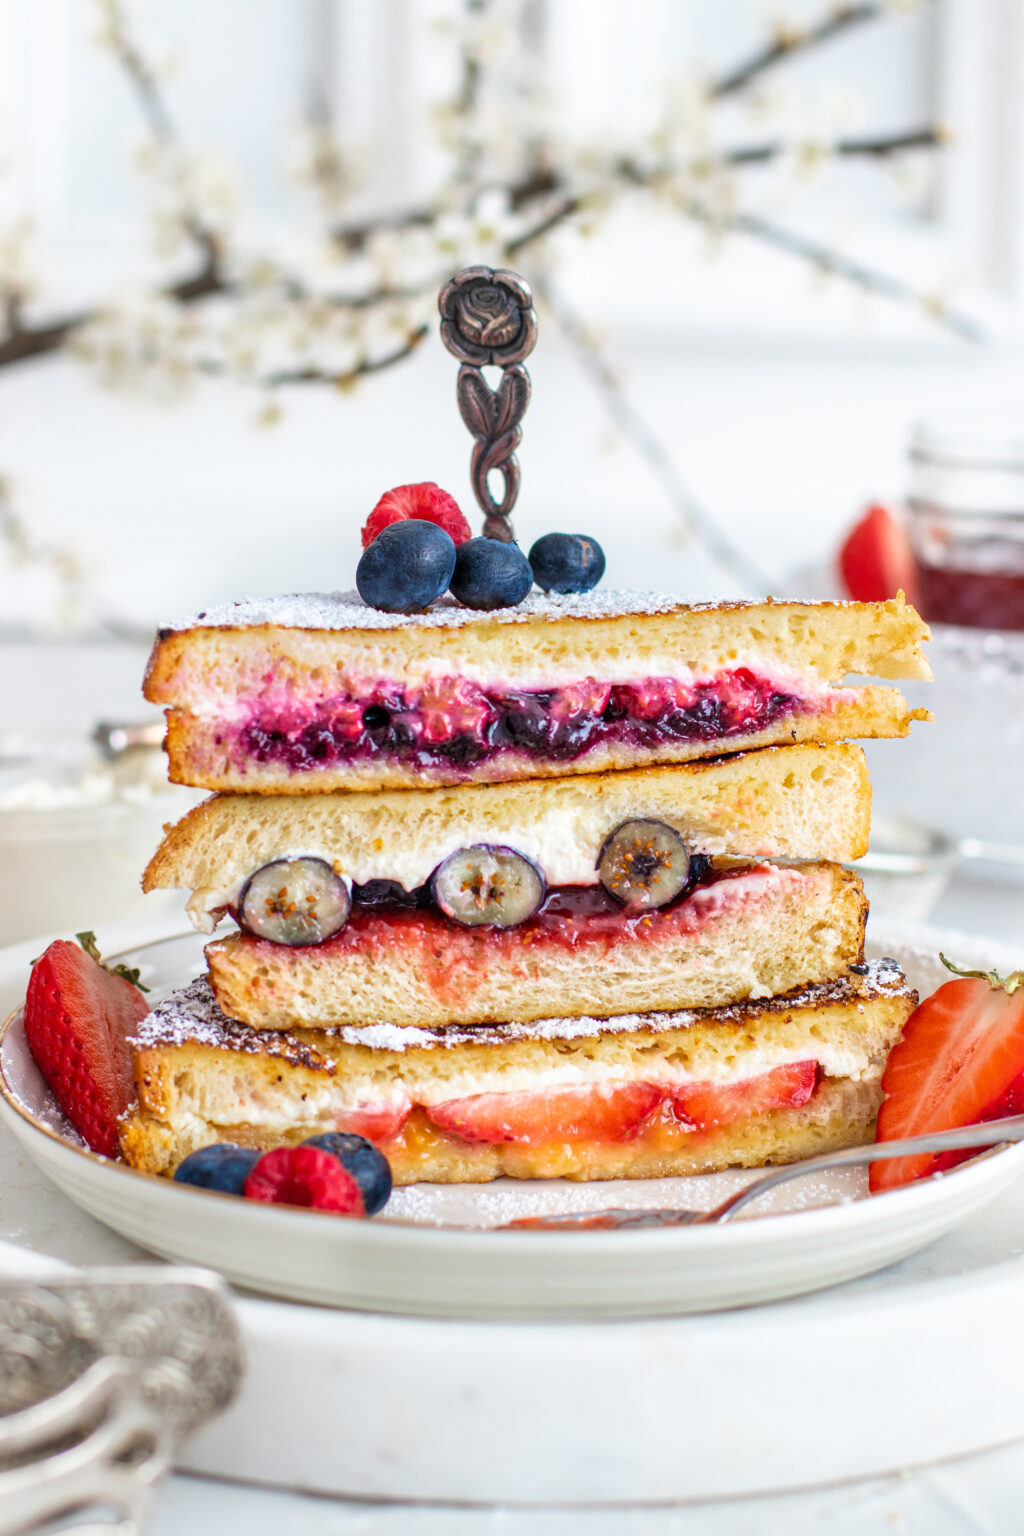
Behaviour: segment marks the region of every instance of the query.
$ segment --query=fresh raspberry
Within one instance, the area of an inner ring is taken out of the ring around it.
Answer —
[[[112,1158],[118,1155],[118,1120],[131,1104],[134,1094],[128,1038],[150,1009],[141,991],[130,982],[108,971],[75,943],[59,940],[52,943],[32,968],[25,1001],[24,1028],[31,1053],[67,1118],[91,1150]]]
[[[245,1182],[244,1193],[247,1198],[269,1203],[290,1205],[354,1216],[366,1215],[362,1191],[358,1183],[335,1156],[315,1146],[301,1145],[294,1147],[279,1147],[264,1154],[254,1166]]]
[[[471,528],[454,498],[432,481],[396,487],[386,492],[372,511],[362,530],[362,546],[367,550],[385,527],[397,522],[413,519],[434,523],[448,533],[456,546],[472,538]]]

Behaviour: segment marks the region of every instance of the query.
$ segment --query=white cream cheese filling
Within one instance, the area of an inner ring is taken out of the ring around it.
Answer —
[[[353,666],[333,673],[330,693],[300,682],[275,682],[272,675],[276,658],[268,654],[264,667],[254,669],[262,680],[252,686],[233,678],[231,688],[197,681],[185,689],[180,705],[199,718],[235,723],[248,720],[256,703],[266,713],[312,710],[347,695],[355,700],[371,697],[383,686],[398,685],[407,691],[428,690],[462,679],[485,692],[523,691],[542,692],[566,689],[591,679],[605,685],[639,685],[668,679],[685,688],[711,684],[725,676],[745,669],[780,692],[793,694],[810,708],[819,709],[835,697],[850,692],[810,672],[797,669],[769,655],[741,654],[709,672],[680,665],[678,654],[669,651],[644,657],[639,665],[627,646],[620,655],[603,651],[591,674],[582,672],[578,663],[557,666],[550,662],[509,665],[499,677],[489,663],[476,663],[469,657],[459,659],[457,670],[446,668],[428,656],[404,659],[400,680]],[[269,672],[270,682],[262,681]]]

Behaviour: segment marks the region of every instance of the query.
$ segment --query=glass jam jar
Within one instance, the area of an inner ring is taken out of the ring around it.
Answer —
[[[926,421],[913,428],[910,444],[911,482],[907,509],[908,529],[918,572],[918,605],[929,622],[995,630],[1024,631],[1024,421],[1011,423],[996,421]]]

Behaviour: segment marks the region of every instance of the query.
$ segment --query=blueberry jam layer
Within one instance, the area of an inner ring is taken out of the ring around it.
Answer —
[[[291,772],[303,773],[338,764],[363,762],[384,757],[425,768],[471,766],[510,753],[548,761],[572,761],[599,745],[620,744],[634,750],[650,750],[675,743],[724,741],[765,731],[781,718],[816,708],[814,703],[743,667],[702,682],[685,683],[669,678],[651,678],[631,684],[607,684],[588,678],[564,687],[534,692],[480,688],[463,678],[442,679],[419,691],[381,685],[363,698],[340,697],[305,708],[292,705],[278,713],[261,712],[238,729],[234,750],[239,760],[282,764]]]

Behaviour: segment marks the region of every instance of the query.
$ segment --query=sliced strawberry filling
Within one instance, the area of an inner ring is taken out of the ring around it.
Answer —
[[[822,1075],[817,1061],[810,1060],[778,1066],[758,1076],[731,1083],[695,1082],[678,1087],[642,1082],[616,1082],[468,1096],[425,1107],[423,1112],[433,1126],[464,1141],[489,1144],[512,1143],[538,1147],[556,1141],[627,1142],[660,1112],[690,1131],[708,1131],[774,1110],[800,1107],[810,1100]]]
[[[411,1100],[405,1094],[401,1099],[377,1105],[358,1105],[340,1112],[336,1118],[336,1129],[360,1135],[375,1143],[380,1143],[396,1137],[404,1127],[412,1108]]]
[[[427,1108],[426,1115],[433,1124],[470,1142],[537,1144],[563,1139],[599,1141],[625,1141],[665,1099],[665,1090],[652,1084],[630,1082],[567,1087],[538,1092],[488,1093],[453,1100]]]
[[[733,1083],[701,1082],[690,1084],[674,1093],[673,1106],[677,1119],[701,1129],[727,1124],[741,1117],[763,1114],[772,1109],[801,1107],[810,1100],[820,1077],[818,1062],[808,1060],[779,1066],[757,1077]]]

